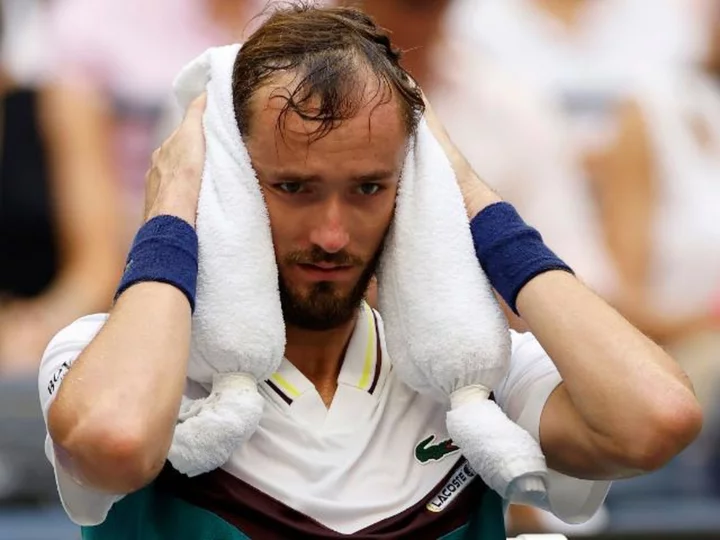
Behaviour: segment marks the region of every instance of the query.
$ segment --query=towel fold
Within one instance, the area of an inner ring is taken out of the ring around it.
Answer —
[[[475,256],[462,197],[446,156],[423,119],[412,142],[402,173],[395,214],[378,270],[380,310],[385,321],[387,348],[398,375],[411,387],[434,398],[449,408],[447,424],[450,435],[482,479],[502,496],[519,501],[544,491],[545,461],[537,441],[509,420],[488,395],[507,373],[510,355],[510,338],[506,322]],[[182,71],[176,81],[176,95],[184,108],[203,91],[208,91],[207,107],[204,118],[207,152],[198,212],[197,227],[200,243],[197,303],[193,324],[188,378],[206,384],[212,392],[207,399],[183,402],[169,458],[179,471],[193,476],[223,465],[235,449],[252,435],[263,411],[256,383],[269,377],[280,365],[286,339],[278,291],[278,276],[266,207],[235,119],[231,88],[233,67],[240,45],[210,49]]]

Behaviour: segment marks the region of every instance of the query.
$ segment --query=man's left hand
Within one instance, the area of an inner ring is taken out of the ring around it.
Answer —
[[[485,207],[502,200],[473,170],[471,165],[452,141],[440,120],[425,96],[425,118],[431,131],[442,147],[455,173],[458,185],[461,191],[470,220]]]

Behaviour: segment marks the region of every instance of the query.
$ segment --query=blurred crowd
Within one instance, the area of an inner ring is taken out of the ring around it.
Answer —
[[[604,512],[576,534],[609,528],[692,527],[706,519],[720,528],[720,334],[720,0],[336,0],[365,9],[390,31],[395,44],[405,51],[404,63],[423,89],[454,140],[483,178],[539,229],[548,244],[576,269],[577,275],[643,331],[669,350],[690,376],[706,412],[706,428],[698,441],[666,469],[645,478],[615,483]],[[0,385],[33,378],[42,352],[53,334],[79,316],[108,309],[129,245],[143,215],[144,176],[151,154],[172,129],[178,113],[171,95],[172,81],[180,67],[210,46],[243,40],[261,20],[269,0],[0,0]],[[509,517],[515,531],[573,531],[540,512],[515,507]],[[15,413],[0,409],[0,422]],[[0,485],[2,481],[2,442],[0,438]]]

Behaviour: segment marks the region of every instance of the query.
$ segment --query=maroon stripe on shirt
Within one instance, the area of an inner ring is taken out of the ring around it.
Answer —
[[[206,474],[191,478],[177,472],[168,464],[157,480],[158,489],[212,512],[253,539],[270,540],[305,539],[331,540],[345,538],[364,540],[415,540],[439,538],[456,530],[466,524],[482,505],[482,499],[488,488],[478,477],[470,480],[470,484],[440,511],[432,512],[426,507],[438,494],[456,472],[468,464],[462,458],[449,474],[420,501],[406,510],[352,534],[346,535],[330,529],[307,515],[295,510],[221,469]]]

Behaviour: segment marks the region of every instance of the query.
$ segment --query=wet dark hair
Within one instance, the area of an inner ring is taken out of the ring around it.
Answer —
[[[296,79],[282,92],[273,95],[284,98],[285,102],[278,120],[278,129],[282,129],[284,121],[289,113],[295,113],[305,120],[317,122],[317,127],[310,135],[311,140],[321,138],[340,125],[343,121],[354,117],[361,108],[381,94],[379,105],[397,98],[408,134],[413,134],[424,111],[424,103],[421,91],[400,64],[401,52],[393,47],[387,33],[377,26],[373,19],[358,9],[345,7],[325,8],[315,7],[305,2],[294,2],[275,9],[264,23],[245,43],[235,62],[233,74],[233,97],[236,119],[242,135],[248,135],[251,126],[252,114],[252,99],[258,89],[275,77],[290,73]],[[377,91],[368,98],[367,88],[375,80]]]

